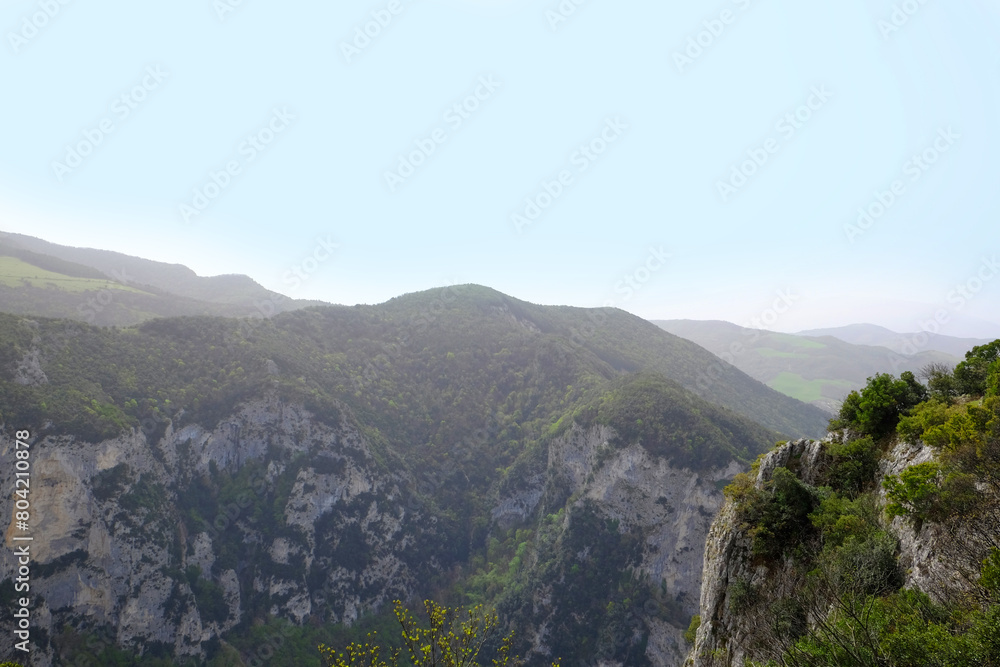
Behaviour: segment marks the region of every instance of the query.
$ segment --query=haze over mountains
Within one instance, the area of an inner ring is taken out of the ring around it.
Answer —
[[[887,347],[900,354],[907,355],[914,355],[922,351],[935,351],[961,358],[973,347],[990,343],[994,338],[962,338],[927,332],[901,333],[873,324],[856,324],[839,327],[809,330],[798,332],[803,336],[831,336],[852,344]]]
[[[263,317],[323,302],[298,300],[267,290],[247,276],[237,275],[201,277],[185,266],[152,261],[111,251],[63,246],[25,235],[0,232],[0,310],[6,312],[75,319],[102,326],[128,326],[156,317],[195,315],[215,315],[235,317]]]
[[[581,666],[597,657],[618,665],[680,665],[685,647],[682,635],[697,607],[704,540],[728,479],[781,437],[822,434],[828,418],[822,411],[774,391],[698,346],[621,310],[538,306],[472,284],[409,294],[375,306],[317,306],[251,321],[205,316],[155,319],[130,328],[97,327],[66,320],[0,314],[0,422],[30,431],[36,480],[31,505],[42,520],[34,530],[34,588],[45,601],[36,614],[35,652],[43,656],[91,654],[96,664],[110,664],[110,642],[152,665],[246,665],[278,631],[285,646],[267,665],[314,665],[317,643],[341,641],[385,621],[389,600],[428,597],[496,606],[519,637],[517,648],[531,666],[549,664],[551,654]],[[0,556],[0,593],[7,594],[17,562],[6,549]],[[0,498],[0,512],[12,511],[13,497]],[[9,465],[0,482],[13,484]]]
[[[0,310],[9,313],[74,319],[101,326],[130,326],[155,317],[206,315],[263,319],[278,313],[324,304],[318,301],[296,300],[264,288],[245,275],[200,277],[183,265],[158,262],[104,250],[68,247],[25,235],[0,233]],[[869,323],[806,331],[796,335],[748,329],[723,321],[664,320],[654,322],[663,329],[700,345],[771,388],[832,413],[846,393],[863,385],[866,378],[880,372],[918,371],[932,361],[953,364],[968,350],[988,340],[962,339],[934,334],[901,334]],[[711,382],[706,364],[700,384]],[[733,345],[744,345],[738,354],[732,354]]]
[[[850,391],[864,386],[868,378],[880,373],[898,374],[904,371],[918,372],[930,363],[942,363],[951,368],[980,341],[937,336],[929,337],[927,347],[912,354],[903,353],[909,348],[895,348],[870,341],[895,341],[912,339],[872,325],[858,325],[837,330],[859,342],[851,343],[833,335],[788,334],[741,327],[728,322],[712,321],[669,320],[654,323],[676,335],[694,341],[772,388],[833,413]],[[940,351],[940,347],[952,350],[953,354]]]

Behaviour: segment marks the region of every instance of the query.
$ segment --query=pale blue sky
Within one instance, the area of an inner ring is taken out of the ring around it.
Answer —
[[[66,244],[104,248],[190,266],[201,274],[246,273],[267,287],[294,296],[342,303],[379,302],[399,294],[454,282],[484,284],[529,301],[587,306],[610,303],[648,318],[719,318],[746,325],[773,305],[779,291],[793,296],[793,305],[770,327],[787,330],[870,321],[909,331],[943,309],[946,334],[1000,335],[1000,281],[984,263],[1000,251],[998,186],[1000,142],[1000,6],[984,0],[840,0],[835,3],[765,0],[670,3],[647,0],[410,0],[337,3],[244,0],[220,20],[215,0],[69,2],[50,18],[40,14],[50,0],[7,0],[0,9],[0,92],[0,228]],[[180,208],[232,161],[238,171],[204,211],[186,220]],[[71,172],[53,166],[103,122],[114,130]],[[392,189],[384,175],[421,142],[435,151]],[[867,229],[844,230],[897,181],[898,196]],[[517,226],[511,219],[544,191],[543,180],[557,197],[533,222]],[[348,60],[343,46],[378,17],[389,24]],[[754,154],[746,183],[723,195],[717,185]],[[339,245],[331,260],[312,264],[318,238]],[[894,4],[917,10],[890,32]],[[688,63],[677,58],[699,37],[707,46]],[[561,4],[576,9],[564,22],[550,20]],[[921,168],[907,161],[925,151],[936,161]],[[289,279],[290,270],[315,269],[304,282]],[[800,120],[778,125],[789,112]]]

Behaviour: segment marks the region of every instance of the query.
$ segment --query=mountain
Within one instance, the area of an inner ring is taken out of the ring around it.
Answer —
[[[704,540],[728,480],[780,437],[780,433],[815,435],[828,420],[822,412],[769,389],[694,344],[620,310],[537,306],[471,284],[406,295],[377,306],[315,306],[260,319],[193,317],[155,319],[129,328],[101,328],[66,320],[0,314],[0,423],[8,436],[27,430],[32,472],[32,589],[39,597],[33,639],[38,664],[89,658],[99,665],[141,654],[136,664],[241,664],[318,665],[317,644],[338,645],[387,626],[390,601],[432,598],[461,605],[494,604],[530,665],[545,665],[557,654],[568,664],[679,665],[684,654],[683,631],[697,609]],[[14,599],[13,523],[0,562],[0,599]],[[5,466],[0,479],[14,487],[15,466]],[[0,511],[14,512],[15,497],[0,498]]]
[[[153,318],[190,315],[213,315],[237,317],[266,317],[276,313],[319,304],[315,301],[294,300],[263,288],[247,276],[235,275],[200,277],[185,266],[147,260],[109,251],[62,246],[28,236],[0,232],[0,311],[37,316],[70,318],[102,326],[126,326]]]
[[[974,347],[989,343],[994,339],[959,338],[926,332],[908,333],[899,333],[880,326],[869,324],[856,324],[840,327],[802,331],[797,335],[813,337],[831,336],[850,344],[887,347],[901,355],[915,355],[922,351],[942,353],[954,357],[961,358]]]
[[[923,351],[911,356],[894,354],[882,347],[848,343],[835,337],[795,335],[745,328],[723,321],[670,320],[653,322],[670,333],[691,340],[731,363],[744,372],[772,388],[804,402],[808,402],[830,413],[836,413],[844,397],[851,391],[863,387],[868,378],[883,371],[897,375],[904,371],[918,372],[929,363],[942,363],[953,367],[959,358],[935,351]]]

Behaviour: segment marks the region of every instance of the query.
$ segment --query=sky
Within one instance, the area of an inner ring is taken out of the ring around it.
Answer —
[[[449,284],[478,283],[535,303],[619,307],[648,319],[721,319],[785,332],[870,321],[899,331],[934,330],[951,335],[1000,337],[1000,234],[996,223],[1000,206],[1000,5],[991,0],[839,0],[835,3],[770,0],[631,0],[377,0],[370,2],[220,0],[125,1],[8,0],[0,4],[0,230],[186,265],[202,275],[242,273],[287,296],[348,304],[377,303],[401,294]]]

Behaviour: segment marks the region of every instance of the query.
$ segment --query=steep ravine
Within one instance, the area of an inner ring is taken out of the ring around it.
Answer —
[[[78,633],[112,629],[115,644],[140,654],[204,657],[207,646],[242,621],[276,616],[294,623],[353,623],[363,614],[383,608],[395,598],[409,599],[424,582],[460,565],[446,544],[449,519],[417,492],[418,483],[404,471],[380,462],[380,455],[346,418],[336,427],[323,424],[302,407],[271,397],[246,402],[212,429],[193,424],[149,438],[140,430],[95,444],[64,436],[43,438],[32,445],[32,592],[38,603],[32,614],[33,666],[62,665],[51,640],[71,626]],[[724,502],[720,486],[743,467],[737,461],[700,473],[674,466],[636,444],[612,446],[616,433],[607,426],[573,427],[550,441],[537,469],[494,492],[488,519],[492,531],[518,525],[533,533],[537,548],[528,554],[523,576],[542,578],[532,604],[507,610],[521,620],[529,664],[545,664],[562,619],[575,613],[560,582],[535,568],[546,560],[586,572],[597,563],[587,549],[568,551],[585,522],[595,517],[602,532],[591,540],[596,550],[608,539],[635,538],[637,546],[627,569],[655,590],[622,612],[624,639],[611,637],[602,645],[609,652],[622,640],[648,665],[670,667],[681,664],[685,650],[682,632],[697,609],[704,547],[711,520]],[[13,497],[0,498],[0,511],[11,517],[0,567],[0,581],[15,575]],[[561,517],[548,530],[549,542],[537,537],[548,516]],[[619,572],[596,571],[597,581],[618,581]],[[637,663],[611,658],[592,662],[609,666]],[[11,488],[13,467],[7,467],[0,482]],[[12,441],[3,440],[0,455],[11,456]]]

